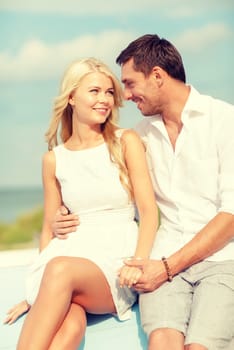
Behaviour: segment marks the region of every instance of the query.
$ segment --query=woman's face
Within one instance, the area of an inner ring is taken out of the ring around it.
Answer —
[[[113,108],[114,104],[114,89],[113,85],[112,80],[103,73],[96,72],[89,74],[83,78],[80,85],[76,90],[72,96],[70,97],[69,102],[73,108],[73,117],[77,118],[78,122],[90,125],[100,124],[104,123],[110,114]]]

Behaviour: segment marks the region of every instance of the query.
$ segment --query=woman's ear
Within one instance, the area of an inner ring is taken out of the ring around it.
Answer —
[[[69,100],[68,101],[71,106],[74,106],[75,103],[74,99],[74,95],[70,95],[69,98]]]

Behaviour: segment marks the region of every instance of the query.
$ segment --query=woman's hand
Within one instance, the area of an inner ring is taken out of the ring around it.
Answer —
[[[124,265],[119,271],[119,283],[121,287],[126,286],[130,288],[139,280],[142,275],[142,271],[140,268],[136,267],[131,267]]]
[[[7,313],[7,318],[2,322],[5,324],[11,324],[15,322],[16,320],[30,309],[30,305],[24,300],[11,308]]]
[[[161,260],[145,259],[140,260],[136,259],[132,258],[134,259],[128,259],[124,260],[125,266],[138,268],[141,269],[142,274],[140,278],[138,278],[138,280],[133,286],[133,287],[136,291],[140,293],[147,292],[151,292],[158,288],[164,283],[168,281],[168,278],[165,267],[162,261]]]

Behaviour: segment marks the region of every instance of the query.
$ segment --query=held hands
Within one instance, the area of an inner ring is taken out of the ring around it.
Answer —
[[[143,260],[131,259],[132,260],[126,259],[124,263],[126,267],[133,267],[137,268],[141,271],[141,275],[138,279],[136,283],[133,284],[133,288],[138,292],[149,292],[153,291],[159,287],[168,280],[168,278],[163,262],[160,260],[147,259]]]
[[[66,239],[68,234],[72,232],[76,231],[78,224],[79,226],[79,220],[76,214],[70,214],[68,209],[64,206],[61,206],[57,211],[53,222],[52,223],[52,231],[55,237],[59,238],[60,239]]]
[[[7,313],[7,318],[2,322],[5,324],[9,324],[9,325],[14,323],[17,319],[25,313],[29,311],[30,307],[30,305],[24,300],[11,308]]]
[[[129,288],[134,287],[134,284],[138,281],[142,274],[142,272],[140,268],[136,267],[131,267],[124,265],[124,266],[120,268],[118,275],[119,275],[119,283],[121,287],[126,286]]]

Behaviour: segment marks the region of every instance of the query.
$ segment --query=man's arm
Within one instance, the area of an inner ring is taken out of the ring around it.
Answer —
[[[172,277],[190,266],[203,260],[223,248],[230,240],[234,238],[234,215],[230,214],[231,213],[220,212],[189,242],[179,250],[167,258],[168,264]],[[125,262],[127,265],[141,267],[143,271],[142,277],[134,287],[137,291],[144,292],[153,291],[168,280],[167,272],[163,263],[161,260],[150,260],[140,261],[132,260]]]
[[[55,215],[54,219],[52,223],[52,231],[55,236],[61,239],[65,239],[67,238],[67,234],[76,231],[77,227],[79,224],[79,220],[78,216],[74,214],[70,214],[68,209],[64,206],[61,206],[57,211]]]
[[[172,273],[174,275],[188,267],[198,262],[203,260],[218,251],[222,249],[228,242],[234,238],[234,216],[230,213],[220,212],[189,242],[182,248],[177,252],[167,259]]]

